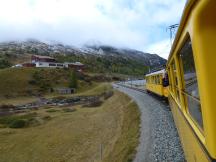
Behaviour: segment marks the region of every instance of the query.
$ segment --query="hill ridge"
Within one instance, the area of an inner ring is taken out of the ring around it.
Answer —
[[[152,54],[132,49],[126,48],[119,48],[108,45],[85,45],[82,47],[77,47],[60,43],[47,43],[32,39],[24,41],[16,41],[4,42],[0,43],[0,65],[2,60],[9,62],[6,67],[13,64],[28,61],[31,55],[35,54],[38,55],[45,55],[55,57],[59,62],[68,61],[78,61],[82,62],[87,65],[90,72],[101,72],[118,73],[136,75],[142,75],[145,73],[147,73],[149,68],[155,68],[160,67],[166,64],[166,60],[156,54]]]

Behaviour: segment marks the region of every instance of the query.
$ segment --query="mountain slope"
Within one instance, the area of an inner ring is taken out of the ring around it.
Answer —
[[[119,73],[133,75],[142,75],[148,71],[149,67],[154,68],[160,67],[166,63],[166,60],[155,54],[151,54],[131,49],[117,48],[111,46],[101,45],[86,45],[81,48],[65,45],[59,43],[51,44],[42,42],[35,40],[29,40],[22,42],[8,42],[0,43],[0,68],[7,67],[11,66],[12,64],[19,63],[27,62],[32,54],[45,55],[51,56],[56,58],[59,62],[68,61],[79,61],[83,63],[87,66],[88,71],[92,72],[107,73]]]

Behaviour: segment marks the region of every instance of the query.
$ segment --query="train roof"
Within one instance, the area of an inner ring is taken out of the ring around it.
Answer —
[[[164,74],[165,73],[165,69],[162,69],[162,70],[151,73],[146,75],[146,76],[150,76],[160,74]]]

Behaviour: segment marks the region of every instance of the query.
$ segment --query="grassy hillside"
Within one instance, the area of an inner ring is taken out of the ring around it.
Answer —
[[[93,55],[86,55],[88,56],[82,55],[54,55],[58,62],[74,62],[78,61],[83,63],[86,65],[86,69],[88,72],[95,73],[116,73],[129,75],[142,76],[143,74],[148,72],[149,67],[144,65],[142,61],[131,59],[126,59],[122,57],[113,57],[111,56],[97,57]],[[11,55],[4,55],[0,53],[0,69],[6,68],[16,64],[25,62],[29,62],[30,60],[31,55],[29,54],[15,55],[9,54]]]
[[[82,162],[91,161],[100,162],[100,148],[102,145],[102,161],[107,162],[113,161],[114,162],[122,162],[131,161],[135,152],[135,149],[138,144],[139,130],[139,112],[136,104],[127,96],[119,92],[115,91],[113,96],[104,102],[100,107],[94,108],[82,108],[79,106],[75,106],[76,111],[72,112],[64,112],[62,108],[60,107],[50,109],[44,108],[37,110],[32,110],[38,117],[43,119],[49,117],[48,121],[43,122],[38,126],[21,129],[5,128],[0,128],[0,141],[1,145],[0,149],[1,155],[1,161],[47,161],[57,162],[62,161],[71,161]],[[99,93],[104,89],[111,89],[110,85],[106,84],[101,85],[96,87],[88,93],[93,94]]]
[[[13,97],[43,95],[52,92],[53,88],[58,87],[68,87],[69,85],[69,79],[71,72],[70,70],[66,69],[49,69],[27,68],[8,68],[6,69],[0,70],[0,97],[11,98]],[[83,90],[90,86],[90,83],[80,79],[78,82],[79,84],[78,92]]]
[[[10,97],[20,95],[27,95],[27,91],[30,89],[34,89],[37,88],[33,86],[28,83],[31,80],[32,76],[32,74],[36,71],[33,69],[3,69],[5,70],[0,70],[0,96],[3,97]]]
[[[88,56],[82,55],[70,55],[66,56],[62,55],[55,55],[55,57],[58,61],[63,62],[68,61],[70,62],[79,61],[83,63],[87,66],[87,70],[91,71],[89,72],[100,73],[116,73],[129,75],[142,76],[145,74],[143,73],[147,73],[149,68],[148,66],[144,66],[142,62],[137,60],[127,59],[122,58],[124,57],[119,57],[105,56],[101,58],[102,57],[97,57],[93,55],[86,55]]]

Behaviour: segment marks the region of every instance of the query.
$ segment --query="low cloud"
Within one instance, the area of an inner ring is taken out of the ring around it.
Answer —
[[[157,48],[162,50],[163,41],[167,39],[169,35],[166,31],[166,27],[171,24],[178,23],[184,6],[185,1],[179,0],[78,0],[0,0],[0,36],[1,34],[0,41],[19,40],[30,38],[35,38],[41,40],[49,41],[53,40],[62,42],[68,44],[79,46],[91,41],[98,41],[115,46],[133,48],[147,52],[151,52],[154,46],[161,46],[161,48]],[[157,52],[154,52],[165,56],[163,51],[155,50]]]
[[[170,51],[171,45],[171,43],[169,39],[166,39],[159,42],[157,42],[155,43],[150,45],[147,50],[148,51],[151,53],[153,53],[157,54],[166,59],[167,59]]]

